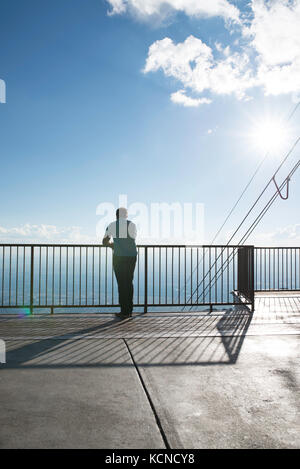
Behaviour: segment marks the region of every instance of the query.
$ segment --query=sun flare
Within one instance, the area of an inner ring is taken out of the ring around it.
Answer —
[[[274,152],[282,150],[288,141],[289,132],[287,126],[281,121],[273,119],[266,119],[256,124],[251,134],[251,139],[256,148],[262,151],[269,152]]]

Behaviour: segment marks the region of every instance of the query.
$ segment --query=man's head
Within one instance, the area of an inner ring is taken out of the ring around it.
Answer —
[[[127,218],[128,216],[128,212],[126,208],[122,207],[121,207],[116,210],[116,217],[117,219],[122,218]]]

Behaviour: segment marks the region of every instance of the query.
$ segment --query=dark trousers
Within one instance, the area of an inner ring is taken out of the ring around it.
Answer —
[[[133,309],[133,281],[134,271],[136,263],[136,256],[113,256],[113,266],[118,285],[119,302],[121,309],[121,313],[126,314],[131,313]]]

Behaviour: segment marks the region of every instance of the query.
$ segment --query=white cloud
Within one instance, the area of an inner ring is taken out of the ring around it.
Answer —
[[[262,87],[266,95],[292,94],[298,95],[300,91],[300,36],[299,32],[300,16],[300,0],[252,0],[251,4],[253,16],[249,24],[241,28],[241,36],[249,41],[247,45],[234,52],[230,46],[215,42],[215,51],[200,39],[191,35],[183,42],[176,44],[168,37],[155,42],[150,46],[143,73],[154,72],[161,70],[168,77],[174,78],[181,83],[183,89],[171,95],[171,100],[185,105],[196,106],[202,102],[196,100],[207,99],[201,94],[209,92],[218,95],[235,95],[237,99],[251,99],[248,94],[252,87]],[[192,98],[185,93],[188,89],[200,96]]]
[[[163,17],[167,16],[171,12],[184,12],[187,16],[206,17],[220,16],[224,18],[239,22],[239,9],[226,0],[107,0],[111,7],[109,14],[122,14],[128,12],[142,19],[156,15]]]
[[[111,5],[112,9],[109,13],[109,15],[118,14],[122,14],[126,12],[128,4],[127,3],[125,0],[107,0],[110,5]]]
[[[292,1],[288,0],[275,0],[268,2],[261,0],[252,0],[251,6],[253,11],[254,16],[250,26],[243,29],[244,36],[248,36],[252,39],[251,44],[255,48],[259,55],[259,59],[267,66],[274,66],[282,64],[291,63],[299,57],[300,45],[300,36],[299,32],[300,16],[300,1],[296,0]]]
[[[150,46],[146,63],[144,69],[144,73],[159,71],[160,68],[166,76],[175,78],[182,83],[185,89],[188,88],[194,92],[201,93],[205,91],[209,91],[216,94],[235,94],[239,100],[246,97],[245,90],[255,85],[255,80],[249,67],[249,59],[245,53],[240,54],[236,53],[227,56],[227,52],[219,59],[214,58],[212,49],[199,39],[193,36],[189,36],[183,43],[176,44],[169,38],[157,41]],[[180,92],[174,95],[182,98],[182,90]],[[182,103],[184,104],[188,98],[185,94]]]
[[[221,53],[222,53],[227,57],[229,56],[231,52],[230,47],[231,46],[228,46],[224,47],[221,43],[217,42],[215,44],[216,50],[220,52]]]
[[[199,105],[206,104],[210,104],[212,100],[205,98],[192,98],[188,96],[186,96],[185,91],[186,90],[180,90],[176,92],[171,94],[171,101],[177,104],[181,104],[186,107],[198,107]]]
[[[300,16],[300,0],[250,0],[251,15],[246,14],[227,0],[107,0],[111,7],[110,14],[119,14],[130,13],[142,19],[158,17],[162,19],[171,13],[182,12],[191,17],[223,17],[228,25],[234,26],[234,33],[240,32],[240,36],[229,44],[222,44],[216,41],[213,49],[200,39],[191,35],[184,41],[176,44],[169,36],[157,41],[150,46],[143,73],[162,71],[167,77],[174,78],[180,82],[180,90],[171,94],[171,101],[187,106],[198,106],[208,100],[207,93],[219,95],[233,95],[238,99],[249,99],[249,93],[253,87],[261,87],[266,95],[291,94],[298,97],[300,92],[300,36],[299,32]],[[187,90],[193,92],[193,97],[188,95]]]
[[[300,91],[300,36],[299,32],[300,16],[300,0],[273,0],[272,2],[260,0],[253,0],[251,5],[254,16],[250,26],[243,28],[243,34],[250,39],[250,43],[257,53],[257,61],[258,65],[257,74],[258,81],[264,88],[266,95],[271,94],[276,95],[290,93],[296,93]]]
[[[182,82],[186,87],[192,84],[194,70],[197,66],[199,70],[204,70],[210,67],[212,60],[212,52],[210,48],[199,39],[193,36],[189,36],[183,43],[175,44],[173,42],[170,38],[166,38],[157,41],[150,46],[146,63],[144,70],[145,73],[159,71],[157,70],[162,69],[166,76],[173,77]],[[203,81],[202,90],[206,88],[206,83]]]
[[[206,133],[208,134],[206,135],[211,135],[216,133],[218,129],[218,126],[213,127],[215,128],[209,128]]]
[[[282,226],[278,226],[270,231],[264,231],[261,226],[254,230],[245,243],[247,245],[251,245],[265,247],[300,247],[300,223],[296,223],[290,225]],[[218,244],[226,244],[233,234],[233,230],[228,230],[224,229],[218,237]],[[232,242],[238,242],[242,236],[235,237]],[[212,239],[207,239],[208,244]]]
[[[258,246],[275,246],[282,247],[286,246],[293,247],[300,247],[300,224],[294,224],[282,228],[278,228],[271,232],[262,232],[254,234],[249,239],[249,243],[253,243]]]
[[[80,227],[72,226],[74,227],[65,227],[59,228],[53,225],[33,225],[28,223],[17,227],[7,228],[0,226],[0,236],[1,242],[14,243],[74,243],[83,244],[96,242],[95,238],[83,234]]]
[[[264,88],[266,95],[276,95],[294,93],[300,93],[300,58],[292,64],[283,66],[269,67],[263,64],[259,67],[257,75],[258,80]],[[297,100],[298,102],[299,96]]]

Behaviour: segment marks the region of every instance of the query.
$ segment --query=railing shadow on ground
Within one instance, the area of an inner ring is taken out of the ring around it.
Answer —
[[[63,334],[37,339],[29,336],[24,339],[8,339],[7,363],[0,366],[7,369],[20,368],[34,368],[127,367],[134,366],[126,348],[129,347],[136,365],[144,367],[177,366],[187,366],[234,365],[238,359],[248,329],[253,315],[246,309],[239,308],[222,314],[199,316],[181,316],[180,320],[175,315],[157,318],[154,327],[153,318],[146,315],[137,316],[132,320],[121,323],[117,321],[109,319],[102,324],[86,328],[82,327],[69,334]],[[152,329],[149,333],[150,321]]]
[[[236,363],[239,355],[247,332],[252,320],[253,313],[249,312],[246,316],[241,307],[236,307],[236,315],[224,315],[220,320],[217,325],[217,327],[220,333],[222,338],[222,342],[228,356],[229,361],[231,364]],[[232,331],[232,335],[226,335],[222,332],[226,329]],[[242,333],[237,333],[242,331]]]
[[[130,339],[129,343],[131,350],[135,357],[136,364],[143,367],[160,366],[164,366],[199,365],[203,366],[235,364],[241,351],[244,340],[252,319],[252,313],[240,306],[237,310],[225,312],[221,315],[213,315],[202,317],[198,323],[201,334],[197,337],[193,336],[193,333],[189,336],[159,338]],[[211,323],[215,322],[214,330],[210,330]],[[197,332],[197,326],[193,332]],[[183,323],[180,328],[184,329]]]
[[[300,291],[290,292],[274,292],[270,291],[256,294],[256,301],[257,309],[261,314],[270,315],[281,315],[282,320],[289,314],[295,314],[296,317],[298,317],[300,312]]]

